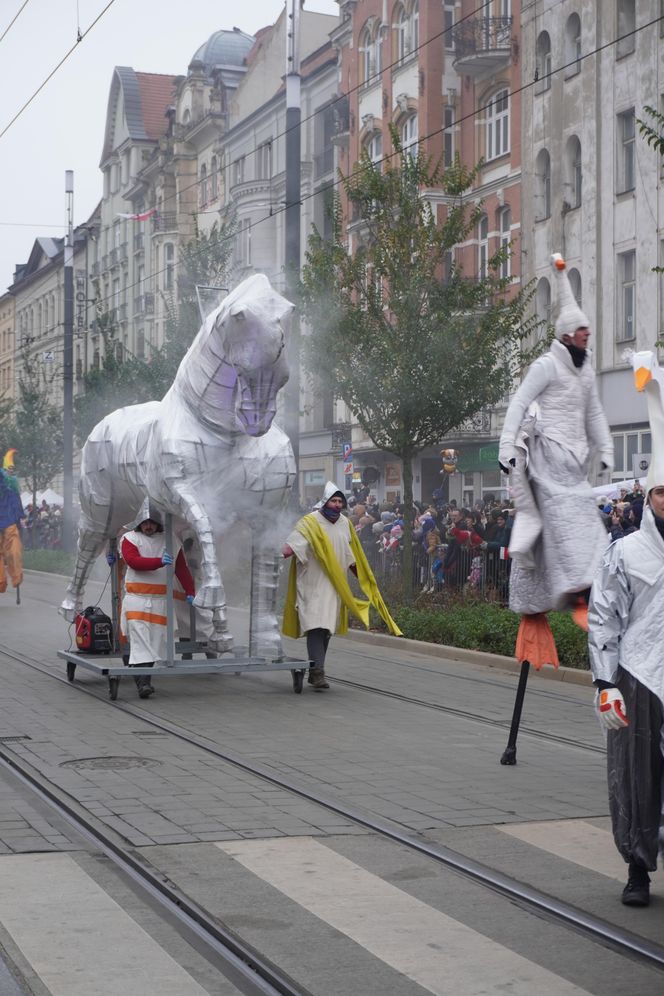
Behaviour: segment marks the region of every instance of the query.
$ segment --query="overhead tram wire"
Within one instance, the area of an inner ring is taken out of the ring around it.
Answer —
[[[29,2],[29,0],[24,0],[21,6],[0,37],[0,43],[1,43],[12,27],[18,18]]]
[[[4,128],[0,132],[0,140],[16,121],[30,105],[37,96],[72,54],[77,47],[113,4],[116,0],[110,0],[103,9],[83,33],[79,31],[75,42],[54,68],[34,92],[16,113]]]
[[[541,83],[543,79],[551,79],[571,66],[600,53],[624,40],[664,20],[663,14],[631,31],[619,36],[584,54],[559,66],[543,76],[532,80],[509,92],[507,97],[511,98]],[[484,107],[480,106],[455,121],[453,125],[437,128],[418,139],[418,144],[445,132],[465,121],[472,119],[484,112]],[[339,186],[346,180],[351,180],[361,174],[362,166],[341,180],[334,180],[320,190],[328,191]],[[252,230],[261,224],[267,222],[285,212],[286,207],[282,206],[252,223]],[[192,253],[193,256],[202,254],[235,238],[235,233],[220,238],[197,253]],[[386,163],[399,154],[395,151],[382,157],[374,165]],[[300,197],[302,204],[322,192],[318,190]],[[153,273],[155,277],[166,272],[166,266]],[[214,212],[196,212],[197,216],[218,212],[215,208]],[[139,282],[127,285],[127,291],[137,286]],[[109,297],[100,299],[103,303],[110,301]]]

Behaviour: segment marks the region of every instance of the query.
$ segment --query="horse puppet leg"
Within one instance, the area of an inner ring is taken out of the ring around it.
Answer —
[[[108,540],[106,532],[81,525],[79,529],[76,561],[73,575],[67,589],[67,594],[60,607],[59,612],[68,622],[73,622],[77,613],[81,611],[83,595],[88,578],[93,565],[98,555],[102,553]]]
[[[212,610],[213,632],[208,641],[209,649],[220,653],[230,652],[233,648],[233,636],[228,630],[226,596],[218,566],[214,535],[209,518],[203,507],[193,494],[181,487],[171,484],[169,498],[178,515],[195,533],[200,546],[202,583],[196,594],[194,605],[200,608]]]
[[[249,650],[250,655],[272,660],[280,659],[284,656],[276,613],[276,606],[279,571],[283,559],[279,553],[265,545],[264,536],[261,541],[252,541]]]

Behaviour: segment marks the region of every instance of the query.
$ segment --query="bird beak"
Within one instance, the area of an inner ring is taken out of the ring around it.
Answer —
[[[652,372],[645,367],[639,367],[635,372],[635,384],[638,392],[643,391],[645,387],[652,379]]]

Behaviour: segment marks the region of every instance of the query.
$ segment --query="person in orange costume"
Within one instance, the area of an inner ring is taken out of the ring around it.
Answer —
[[[20,535],[20,522],[24,519],[25,515],[20,498],[18,482],[14,473],[14,455],[17,449],[9,449],[3,458],[3,467],[0,471],[0,593],[7,591],[7,572],[14,588],[18,588],[23,579],[22,546]]]

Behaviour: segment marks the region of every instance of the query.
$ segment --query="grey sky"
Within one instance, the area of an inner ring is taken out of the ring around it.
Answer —
[[[236,26],[249,33],[274,22],[284,6],[284,0],[247,0],[239,4],[199,0],[115,0],[27,109],[0,139],[0,294],[11,283],[15,264],[25,262],[38,235],[62,236],[65,230],[64,173],[68,168],[75,172],[75,223],[83,223],[101,197],[102,183],[99,168],[109,89],[114,66],[122,65],[146,72],[185,74],[192,55],[214,30]],[[77,26],[85,33],[110,0],[30,0],[0,44],[0,133],[76,41]],[[0,0],[0,36],[19,10],[24,0]],[[332,14],[339,13],[336,0],[306,0],[305,9]]]

